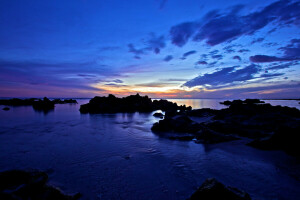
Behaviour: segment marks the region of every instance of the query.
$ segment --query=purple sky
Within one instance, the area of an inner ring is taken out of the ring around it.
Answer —
[[[139,93],[146,94],[152,97],[179,98],[300,98],[300,1],[285,0],[277,1],[246,0],[241,2],[237,0],[200,0],[196,1],[188,0],[112,0],[108,1],[88,0],[69,1],[65,0],[48,0],[43,1],[27,0],[2,0],[0,4],[0,97],[90,97],[112,93],[118,96]]]

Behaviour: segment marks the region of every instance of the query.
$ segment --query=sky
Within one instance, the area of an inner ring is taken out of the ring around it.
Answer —
[[[112,94],[123,96],[139,93],[154,98],[224,98],[228,99],[243,98],[300,98],[300,0],[227,0],[119,0],[0,0],[0,97],[91,97]]]

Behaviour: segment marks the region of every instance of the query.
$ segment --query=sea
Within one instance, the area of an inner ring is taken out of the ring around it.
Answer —
[[[49,184],[53,185],[68,194],[81,193],[83,199],[127,199],[140,200],[151,199],[156,200],[167,199],[178,200],[186,199],[202,184],[205,179],[213,177],[228,186],[236,187],[249,193],[252,199],[263,200],[300,200],[300,160],[281,151],[263,151],[245,145],[248,139],[216,144],[198,144],[193,141],[186,141],[172,140],[157,135],[151,131],[152,124],[158,121],[158,118],[153,117],[153,113],[82,114],[79,112],[80,104],[88,103],[89,99],[77,99],[78,104],[58,104],[52,112],[37,112],[30,106],[11,106],[9,112],[1,109],[5,106],[0,106],[0,171],[15,169],[39,169],[48,173],[49,177]],[[222,109],[227,107],[219,103],[225,99],[168,99],[178,104],[191,106],[195,109],[202,108]],[[300,108],[298,101],[292,100],[264,100],[270,104]]]

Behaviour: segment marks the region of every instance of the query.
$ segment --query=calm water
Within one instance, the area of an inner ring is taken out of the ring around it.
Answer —
[[[154,118],[151,113],[143,114],[139,113],[127,114],[80,114],[78,110],[80,104],[87,102],[89,100],[79,100],[79,105],[57,105],[54,111],[48,113],[36,112],[30,107],[11,107],[11,111],[2,111],[3,106],[0,106],[0,170],[35,168],[47,171],[50,176],[50,183],[69,193],[80,192],[84,195],[82,199],[187,199],[206,178],[215,177],[226,185],[230,185],[245,190],[255,199],[300,199],[300,164],[298,160],[279,151],[262,151],[243,145],[248,141],[237,141],[213,145],[204,145],[161,138],[151,132],[150,128],[158,119]],[[186,104],[198,108],[207,107],[221,109],[220,100],[174,100],[180,104]],[[295,101],[271,101],[273,105],[280,104],[299,108],[299,104]]]

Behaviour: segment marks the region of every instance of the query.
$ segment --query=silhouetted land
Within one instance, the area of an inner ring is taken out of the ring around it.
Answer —
[[[11,98],[13,99],[0,99],[0,105],[15,106],[31,106],[35,109],[44,111],[53,110],[55,106],[55,104],[77,103],[77,101],[72,99],[67,99],[63,100],[59,99],[50,100],[46,97],[42,98],[44,99],[31,98],[27,99]]]
[[[88,104],[80,105],[80,113],[108,113],[131,112],[149,112],[157,110],[168,111],[178,110],[183,111],[191,110],[193,108],[184,106],[179,106],[175,103],[165,100],[153,100],[147,96],[141,96],[138,94],[125,97],[121,98],[116,97],[111,94],[106,97],[101,97],[97,96],[90,100]]]

